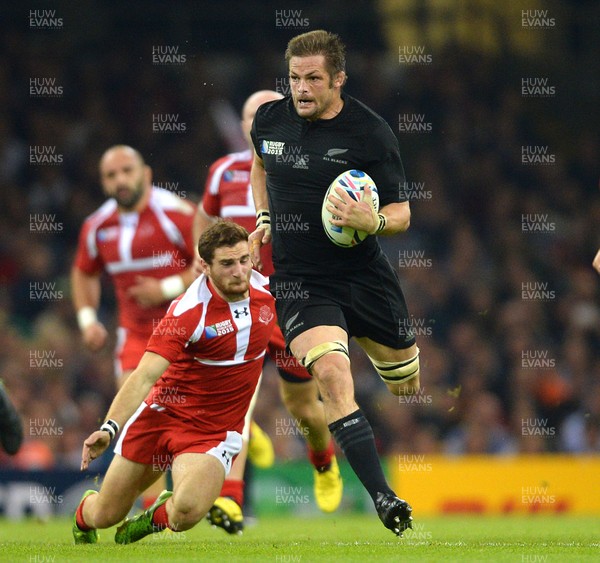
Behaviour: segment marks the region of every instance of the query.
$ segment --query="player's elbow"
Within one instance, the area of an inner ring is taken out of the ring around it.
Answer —
[[[404,208],[398,218],[397,227],[396,232],[403,232],[407,231],[410,225],[411,216],[411,212],[409,208]]]
[[[407,231],[410,226],[411,218],[411,214],[410,210],[407,210],[403,219],[403,221],[401,231],[403,232]]]

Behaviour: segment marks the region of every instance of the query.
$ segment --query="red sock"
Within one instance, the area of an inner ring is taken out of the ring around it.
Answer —
[[[223,484],[221,491],[220,496],[225,497],[229,497],[233,499],[240,507],[242,507],[244,498],[244,481],[240,480],[226,479]]]
[[[153,516],[152,521],[153,526],[160,530],[170,527],[169,525],[168,516],[166,508],[166,502],[165,502],[157,508],[154,512]]]
[[[83,506],[88,497],[85,497],[81,502],[78,507],[76,511],[76,523],[78,528],[82,531],[88,531],[93,529],[86,524],[83,518]]]
[[[329,469],[334,451],[334,445],[333,440],[330,440],[328,447],[324,450],[319,452],[312,450],[309,446],[309,459],[312,464],[316,470],[321,472]]]

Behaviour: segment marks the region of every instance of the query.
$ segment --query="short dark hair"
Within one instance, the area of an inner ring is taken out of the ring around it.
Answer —
[[[324,30],[314,30],[296,36],[289,41],[285,54],[285,58],[288,68],[291,57],[303,57],[319,55],[323,55],[325,59],[325,66],[331,77],[341,71],[345,71],[345,46],[338,35]]]
[[[205,260],[208,264],[212,263],[216,249],[224,246],[231,247],[242,241],[247,241],[249,236],[248,230],[231,221],[221,219],[204,231],[199,239],[198,246],[198,251],[201,258]]]

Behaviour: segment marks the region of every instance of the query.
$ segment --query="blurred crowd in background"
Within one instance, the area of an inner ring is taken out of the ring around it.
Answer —
[[[352,352],[357,398],[372,424],[382,454],[434,454],[566,452],[600,452],[600,278],[590,264],[600,244],[600,199],[598,189],[599,133],[594,95],[599,85],[585,39],[593,37],[587,18],[548,2],[557,29],[530,30],[546,48],[526,57],[506,44],[480,50],[460,41],[434,46],[426,34],[413,45],[426,45],[424,64],[401,64],[390,28],[389,2],[358,2],[355,12],[329,16],[309,1],[294,29],[276,26],[278,4],[267,1],[264,17],[244,27],[244,17],[255,18],[242,3],[231,2],[233,16],[223,19],[211,11],[199,15],[195,4],[183,2],[170,12],[167,4],[105,8],[101,14],[91,14],[84,4],[57,3],[58,29],[31,29],[26,12],[13,11],[14,21],[0,32],[0,374],[24,422],[26,442],[16,457],[0,456],[0,465],[20,468],[79,467],[82,440],[99,424],[115,392],[112,348],[95,355],[83,349],[70,299],[68,278],[79,229],[85,217],[104,202],[96,169],[101,152],[117,142],[137,147],[153,168],[155,183],[197,203],[211,162],[224,154],[244,147],[236,117],[246,96],[262,87],[288,93],[283,51],[294,34],[321,27],[340,33],[349,47],[347,92],[365,102],[384,117],[398,136],[408,182],[404,189],[412,203],[412,225],[406,234],[380,241],[400,277],[411,314],[411,326],[421,350],[422,392],[410,398],[390,396],[358,346]],[[279,460],[304,458],[304,443],[278,398],[275,365],[267,360],[256,419],[272,437]],[[110,285],[105,284],[100,317],[114,336],[115,310]],[[555,90],[531,96],[522,93],[523,78],[545,77]],[[178,47],[179,63],[158,65],[152,57],[158,46]],[[178,132],[155,132],[152,125],[158,115],[177,115]],[[55,95],[31,94],[32,78],[54,78]],[[32,147],[54,147],[54,163],[32,162]],[[546,147],[546,159],[523,159],[524,147]],[[400,125],[423,115],[424,132],[408,132]],[[597,16],[586,2],[566,4]],[[363,33],[354,32],[353,22],[360,23]],[[518,18],[509,25],[523,26]]]

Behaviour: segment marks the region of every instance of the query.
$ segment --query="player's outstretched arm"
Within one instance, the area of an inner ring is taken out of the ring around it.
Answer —
[[[145,352],[137,367],[127,379],[115,397],[104,420],[114,421],[120,429],[141,404],[154,384],[169,366],[169,361],[159,355],[152,352]],[[95,459],[105,451],[110,442],[110,435],[108,431],[98,430],[91,434],[83,443],[81,470],[87,469],[91,461]]]
[[[100,276],[96,274],[92,275],[87,274],[74,265],[71,271],[71,291],[73,304],[77,315],[78,324],[81,331],[82,337],[85,345],[93,351],[100,350],[105,344],[108,338],[108,334],[103,324],[99,322],[96,315],[96,311],[99,305],[101,292],[101,285]]]

